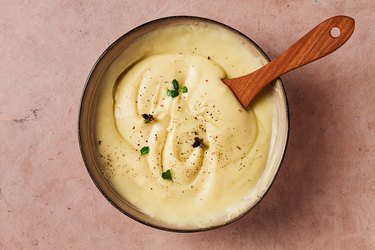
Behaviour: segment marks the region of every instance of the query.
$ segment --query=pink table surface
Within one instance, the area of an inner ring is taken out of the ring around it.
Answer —
[[[0,249],[375,249],[375,1],[272,0],[246,1],[73,1],[11,1],[3,0],[0,5],[0,189]],[[282,77],[289,100],[291,124],[289,146],[280,172],[271,190],[261,204],[247,216],[226,227],[207,232],[188,234],[170,233],[147,227],[126,217],[109,204],[97,189],[87,173],[80,154],[77,136],[77,119],[83,85],[92,66],[103,50],[117,38],[134,27],[150,20],[171,15],[197,15],[217,20],[236,28],[255,40],[273,58],[320,21],[337,14],[349,15],[356,19],[356,29],[351,39],[340,49],[332,55]]]

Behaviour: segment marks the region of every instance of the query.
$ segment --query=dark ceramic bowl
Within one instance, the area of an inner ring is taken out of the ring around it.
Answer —
[[[81,151],[84,162],[89,173],[96,186],[112,205],[129,217],[146,225],[160,229],[178,232],[192,232],[209,230],[226,225],[238,219],[246,214],[256,206],[265,195],[271,186],[279,170],[286,148],[288,138],[289,124],[288,108],[286,95],[280,78],[274,82],[270,88],[274,96],[275,104],[273,119],[272,133],[270,149],[267,164],[258,182],[255,187],[255,198],[249,201],[248,209],[236,217],[224,223],[204,228],[180,228],[169,225],[154,219],[138,210],[138,209],[121,197],[111,186],[100,170],[101,163],[97,146],[97,140],[95,137],[95,123],[97,112],[97,105],[104,76],[108,69],[113,66],[120,54],[139,38],[146,35],[150,32],[167,27],[187,24],[192,25],[214,26],[216,28],[231,32],[237,36],[242,41],[251,47],[252,52],[266,63],[269,59],[260,47],[254,42],[241,33],[234,29],[218,22],[204,18],[187,16],[176,16],[155,20],[144,24],[132,30],[121,37],[108,47],[99,58],[93,67],[85,85],[82,97],[78,125],[78,132]]]

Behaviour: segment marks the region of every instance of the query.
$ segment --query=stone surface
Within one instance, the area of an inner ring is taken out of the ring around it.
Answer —
[[[371,0],[354,1],[312,0],[291,1],[286,0],[232,1],[144,1],[88,1],[76,0],[36,1],[15,1],[3,0],[0,9],[0,169],[0,249],[310,249],[375,249],[375,9],[375,2]],[[171,15],[196,15],[218,20],[240,30],[258,43],[273,58],[320,21],[337,14],[349,15],[356,19],[356,29],[352,37],[341,49],[329,56],[283,77],[290,105],[291,131],[287,154],[279,175],[267,196],[257,208],[240,220],[223,228],[203,233],[183,234],[165,232],[149,228],[126,217],[112,207],[96,188],[87,173],[80,155],[77,137],[77,120],[81,93],[86,78],[94,62],[106,47],[125,32],[149,20]]]

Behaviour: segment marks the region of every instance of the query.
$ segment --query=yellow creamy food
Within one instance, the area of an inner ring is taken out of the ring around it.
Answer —
[[[196,228],[222,224],[240,214],[250,206],[254,188],[266,165],[271,137],[274,102],[271,92],[267,90],[255,99],[248,108],[244,109],[221,79],[239,76],[255,70],[264,64],[260,58],[254,56],[252,45],[239,35],[217,26],[190,24],[161,28],[136,39],[115,62],[105,79],[99,102],[96,126],[96,136],[104,173],[114,189],[126,200],[141,211],[154,219],[179,228]],[[172,79],[177,79],[179,86],[179,95],[174,98],[167,94],[168,90],[173,90]],[[162,179],[162,173],[170,170],[172,180]],[[196,137],[203,141],[203,146],[193,147]],[[143,114],[152,115],[154,119],[146,124]],[[141,156],[140,149],[149,146],[149,153]]]

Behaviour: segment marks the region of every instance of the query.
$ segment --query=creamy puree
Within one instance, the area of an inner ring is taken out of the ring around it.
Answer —
[[[246,110],[242,107],[230,90],[221,80],[226,77],[240,76],[256,69],[265,64],[251,52],[255,50],[240,36],[218,27],[207,25],[202,26],[191,24],[165,28],[155,31],[136,39],[113,64],[104,84],[99,103],[96,128],[96,136],[103,165],[103,172],[115,190],[125,199],[144,213],[159,221],[180,228],[196,228],[222,224],[240,214],[252,205],[249,201],[255,186],[266,166],[271,136],[273,108],[274,104],[271,92],[266,89]],[[174,98],[167,95],[167,89],[173,89],[171,81],[177,79],[180,88],[179,95]],[[141,114],[151,114],[154,120],[146,124]],[[193,147],[196,137],[203,140],[204,147]],[[172,181],[162,178],[162,173],[171,170]],[[149,154],[141,155],[140,148],[149,146]],[[184,86],[188,88],[185,94],[180,90]]]

